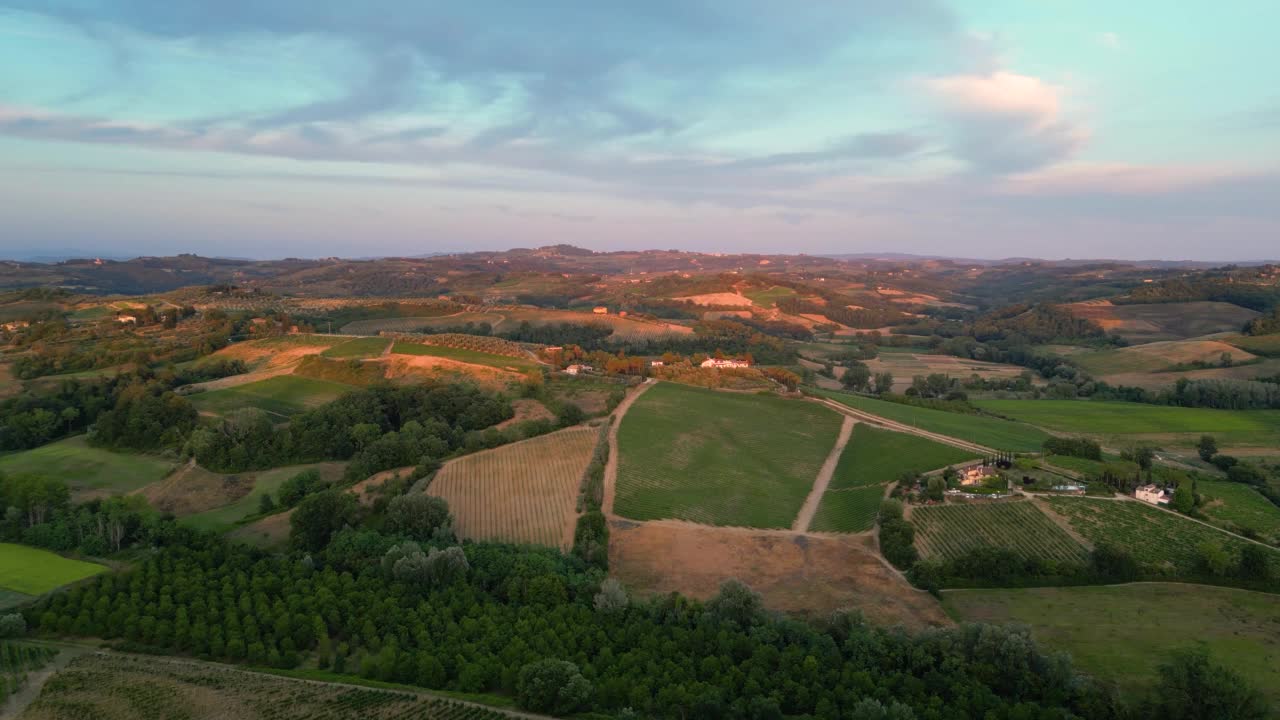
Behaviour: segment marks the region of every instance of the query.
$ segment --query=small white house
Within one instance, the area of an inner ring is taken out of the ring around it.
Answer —
[[[579,375],[580,373],[589,372],[593,369],[592,366],[584,364],[572,364],[566,368],[565,372],[571,375]]]
[[[608,314],[608,308],[605,306],[595,306],[592,312],[595,314],[602,314],[600,315]]]
[[[1160,488],[1153,484],[1141,486],[1136,489],[1134,495],[1136,499],[1154,505],[1165,505],[1170,503],[1172,499],[1172,494]]]
[[[116,318],[117,322],[124,324],[137,324],[137,319],[135,316],[127,315],[121,315]]]
[[[660,360],[655,360],[650,362],[650,367],[661,367],[665,365],[664,361]]]
[[[744,360],[725,359],[715,358],[709,358],[701,363],[700,367],[705,368],[746,368],[750,366],[750,363]]]

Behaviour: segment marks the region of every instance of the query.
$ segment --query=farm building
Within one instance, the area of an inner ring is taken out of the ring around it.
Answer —
[[[589,372],[593,370],[592,366],[584,364],[572,364],[566,368],[565,372],[571,375],[577,375],[581,373]]]
[[[1078,483],[1065,482],[1051,486],[1051,490],[1054,492],[1071,495],[1082,495],[1086,494],[1086,486]]]
[[[592,312],[595,314],[608,314],[608,308],[605,306],[595,306]]]
[[[29,322],[25,320],[18,320],[6,323],[2,326],[4,330],[12,332],[18,329],[29,327]]]
[[[1152,484],[1136,488],[1134,495],[1136,499],[1154,505],[1165,505],[1170,503],[1172,499],[1172,494]]]
[[[665,362],[661,360],[655,360],[650,362],[650,367],[661,367],[665,365]]]
[[[123,324],[137,324],[137,319],[135,316],[127,315],[121,315],[116,317],[116,321]]]
[[[995,475],[997,471],[995,467],[990,467],[984,463],[965,468],[960,472],[959,481],[962,486],[970,486],[982,484],[984,480]]]
[[[725,359],[715,358],[709,358],[701,363],[700,367],[705,368],[745,368],[750,366],[750,363],[744,360]]]

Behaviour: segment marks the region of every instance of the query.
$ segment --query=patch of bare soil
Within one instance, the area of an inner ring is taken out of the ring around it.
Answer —
[[[288,542],[291,527],[290,519],[294,509],[272,515],[242,526],[228,533],[227,537],[234,541],[242,542],[262,548],[278,547]]]
[[[354,494],[362,505],[372,505],[376,496],[375,490],[387,481],[393,479],[398,475],[402,475],[407,478],[413,473],[415,466],[407,466],[379,472],[357,483],[349,488],[348,492]]]
[[[464,378],[486,387],[501,389],[513,382],[520,382],[523,378],[522,374],[485,366],[472,364],[441,357],[425,356],[391,355],[386,360],[386,377],[393,381],[416,382],[425,379],[453,379]]]
[[[871,621],[884,624],[901,624],[911,629],[952,624],[936,600],[926,593],[915,589],[873,553],[870,536],[836,537],[710,527],[672,521],[640,523],[611,519],[610,564],[613,573],[632,590],[644,594],[664,594],[674,591],[703,600],[712,597],[724,581],[735,577],[761,593],[770,609],[817,617],[841,609],[858,609]]]
[[[222,475],[200,468],[193,460],[164,478],[134,492],[145,497],[152,507],[162,512],[168,512],[180,517],[186,516],[225,506],[245,496],[252,490],[253,481],[251,476]]]
[[[261,345],[250,342],[232,344],[215,353],[214,357],[241,360],[253,370],[260,371],[281,368],[291,368],[308,355],[318,355],[329,348],[332,344],[299,345],[279,346]]]
[[[530,398],[523,398],[512,401],[514,412],[513,417],[496,425],[497,429],[503,429],[525,421],[545,419],[554,419],[555,415],[538,400]]]

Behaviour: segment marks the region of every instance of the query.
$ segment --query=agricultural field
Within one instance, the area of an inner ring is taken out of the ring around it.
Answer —
[[[914,435],[876,428],[865,423],[858,423],[849,442],[844,448],[829,487],[836,490],[895,482],[905,473],[925,472],[979,458],[970,452]]]
[[[256,407],[283,419],[299,413],[328,403],[353,389],[350,385],[296,375],[280,375],[259,381],[192,395],[188,398],[202,414],[223,415],[245,407]]]
[[[82,500],[95,496],[123,494],[137,490],[164,477],[176,467],[173,461],[151,455],[117,452],[89,446],[84,435],[68,438],[29,450],[0,456],[0,472],[8,474],[34,474],[66,481],[74,499]]]
[[[106,567],[99,564],[66,558],[46,550],[9,543],[0,543],[0,589],[31,596],[40,595],[62,586],[107,571]]]
[[[1206,542],[1218,543],[1232,553],[1237,553],[1245,541],[1200,523],[1137,501],[1097,499],[1073,497],[1044,497],[1045,501],[1053,512],[1066,519],[1074,531],[1095,545],[1104,543],[1127,549],[1139,562],[1158,571],[1174,574],[1187,574],[1195,571],[1197,547]],[[1280,567],[1280,551],[1275,551],[1274,564]]]
[[[1258,312],[1225,302],[1189,302],[1115,305],[1106,300],[1091,300],[1062,306],[1075,316],[1092,320],[1100,325],[1109,333],[1118,335],[1133,344],[1173,340],[1183,340],[1216,333],[1238,332],[1245,323],[1258,316]]]
[[[397,340],[392,348],[392,354],[439,357],[465,363],[518,372],[527,372],[538,367],[538,363],[531,359],[524,359],[458,348],[409,342]]]
[[[911,386],[913,376],[941,373],[957,379],[964,380],[976,375],[984,379],[1016,379],[1027,370],[1020,366],[967,359],[946,355],[938,355],[915,352],[880,352],[876,358],[864,361],[872,373],[891,372],[894,378],[893,392],[902,392]],[[838,370],[836,375],[843,375],[842,371]]]
[[[851,533],[863,532],[869,530],[874,526],[885,491],[884,487],[877,485],[868,487],[853,487],[838,490],[830,489],[824,493],[809,529],[816,532]]]
[[[597,428],[575,427],[459,458],[446,463],[427,488],[427,494],[446,499],[454,518],[454,531],[463,539],[537,544],[566,549],[571,545],[578,495],[584,475],[600,435]]]
[[[1206,646],[1214,660],[1238,671],[1275,703],[1280,703],[1280,644],[1276,638],[1280,622],[1280,604],[1274,595],[1227,588],[1178,583],[1141,583],[1115,586],[1014,589],[943,590],[943,606],[957,622],[1019,623],[1030,627],[1033,637],[1049,649],[1068,652],[1079,668],[1105,681],[1115,681],[1123,692],[1132,697],[1149,689],[1157,679],[1157,668],[1175,648]]]
[[[1038,452],[1049,435],[1040,429],[1027,424],[978,415],[969,415],[912,406],[842,392],[817,390],[815,394],[856,409],[932,432],[1001,450],[1020,452]]]
[[[1251,529],[1274,544],[1280,540],[1280,509],[1252,487],[1239,483],[1220,481],[1199,480],[1196,487],[1197,491],[1205,496],[1206,503],[1200,510],[1215,523],[1236,531]]]
[[[240,478],[251,483],[251,490],[229,504],[183,518],[182,523],[197,529],[222,532],[231,528],[243,520],[258,514],[261,495],[269,493],[273,495],[284,481],[302,471],[313,468],[319,471],[323,480],[332,484],[341,478],[345,464],[338,461],[276,468],[257,472],[239,474]]]
[[[1266,335],[1254,336],[1237,335],[1222,337],[1221,341],[1250,353],[1266,357],[1280,357],[1280,333]]]
[[[636,520],[679,519],[714,525],[788,529],[796,517],[838,435],[842,419],[835,413],[816,404],[770,396],[711,391],[670,383],[659,383],[639,398],[624,417],[617,433],[620,451],[614,512]]]
[[[0,611],[4,611],[14,607],[20,606],[33,599],[30,595],[0,588]]]
[[[912,508],[910,518],[916,529],[916,545],[924,558],[956,559],[979,547],[994,547],[1011,550],[1026,558],[1036,557],[1065,562],[1081,563],[1087,559],[1087,551],[1081,544],[1052,520],[1031,501],[1015,500],[1000,502],[982,502],[916,507]]]
[[[349,340],[343,343],[329,348],[320,353],[322,357],[338,359],[346,359],[375,357],[382,354],[391,343],[391,339],[380,337],[363,337]]]
[[[691,328],[674,324],[636,320],[615,315],[598,315],[588,312],[521,307],[512,309],[500,309],[484,312],[467,312],[435,317],[405,317],[365,320],[348,323],[341,332],[360,335],[373,335],[383,331],[412,333],[423,328],[446,328],[471,324],[488,323],[494,333],[515,330],[524,321],[536,326],[554,323],[597,324],[610,325],[618,338],[638,338],[691,333]]]
[[[1185,434],[1193,442],[1203,433],[1214,434],[1221,447],[1239,444],[1280,445],[1280,410],[1252,410],[1240,411],[1153,405],[1113,401],[1067,400],[992,400],[973,400],[976,406],[988,411],[1020,420],[1052,430],[1104,436]]]
[[[47,681],[38,698],[19,717],[23,720],[133,720],[137,718],[184,718],[190,720],[344,720],[357,717],[378,720],[417,718],[424,720],[504,720],[511,716],[498,710],[405,691],[369,688],[294,679],[215,664],[114,653],[90,653],[77,658]]]
[[[773,307],[778,300],[795,296],[796,292],[792,288],[780,286],[774,286],[764,290],[754,290],[745,292],[744,295],[752,301],[755,305],[766,308]]]
[[[1194,340],[1157,342],[1117,349],[1090,352],[1075,356],[1075,360],[1092,375],[1113,385],[1124,385],[1156,389],[1174,384],[1180,377],[1192,380],[1217,379],[1250,379],[1280,372],[1280,359],[1266,359],[1219,340],[1200,339]],[[1183,366],[1198,362],[1207,363],[1210,367],[1176,370],[1175,366]],[[1230,356],[1231,365],[1222,366],[1224,356]]]
[[[332,335],[308,334],[300,334],[272,337],[235,343],[218,351],[209,357],[214,360],[223,359],[237,359],[242,361],[253,371],[294,365],[304,357],[321,353],[335,346],[348,342],[352,338]]]
[[[342,325],[341,332],[356,335],[375,335],[381,331],[413,333],[428,327],[432,328],[460,326],[470,323],[477,324],[486,323],[495,328],[504,320],[504,316],[495,312],[460,312],[455,314],[432,316],[419,316],[376,318],[360,320]]]

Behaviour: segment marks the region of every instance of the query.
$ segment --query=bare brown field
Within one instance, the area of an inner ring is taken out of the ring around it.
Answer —
[[[298,335],[247,341],[233,344],[214,353],[212,358],[237,359],[242,360],[252,370],[258,371],[294,365],[306,356],[318,354],[336,345],[351,340],[347,337],[314,335]]]
[[[566,549],[571,546],[577,499],[582,479],[599,437],[599,430],[587,427],[574,427],[550,434],[462,457],[446,463],[428,487],[426,493],[446,500],[454,517],[454,528],[459,537],[467,539],[529,543]]]
[[[675,521],[633,522],[614,518],[611,522],[610,569],[627,587],[646,596],[676,592],[704,600],[714,595],[724,581],[735,577],[761,593],[770,609],[818,617],[840,609],[858,609],[872,622],[903,625],[913,629],[951,624],[940,605],[929,594],[916,590],[874,554],[873,539],[865,536],[833,537],[703,526]]]
[[[1093,320],[1109,332],[1119,335],[1132,343],[1138,343],[1185,339],[1223,332],[1238,332],[1245,322],[1258,316],[1257,312],[1230,303],[1218,302],[1196,302],[1116,305],[1106,300],[1093,300],[1064,305],[1074,316]]]
[[[496,425],[497,429],[505,429],[513,425],[531,420],[554,419],[555,415],[538,400],[529,398],[520,398],[512,401],[514,413],[513,417]]]
[[[146,486],[135,492],[145,497],[152,508],[181,517],[219,508],[232,503],[249,494],[253,487],[253,477],[249,475],[222,475],[199,467],[193,460],[161,480]]]
[[[388,481],[400,476],[407,478],[414,472],[416,466],[405,466],[379,472],[349,487],[346,491],[356,496],[358,501],[363,505],[372,505],[376,497],[376,490]]]
[[[1161,341],[1111,350],[1096,351],[1077,355],[1075,359],[1086,370],[1095,376],[1113,385],[1128,385],[1153,389],[1173,384],[1180,378],[1195,379],[1248,379],[1261,375],[1268,375],[1280,370],[1280,359],[1257,362],[1258,356],[1213,338],[1187,340]],[[1225,354],[1230,354],[1233,366],[1164,372],[1173,365],[1200,362],[1218,364]]]
[[[400,382],[419,382],[425,380],[468,380],[489,388],[502,389],[511,383],[523,380],[522,374],[491,367],[467,363],[447,358],[425,355],[407,355],[395,354],[375,361],[385,366],[385,377],[390,380]]]

